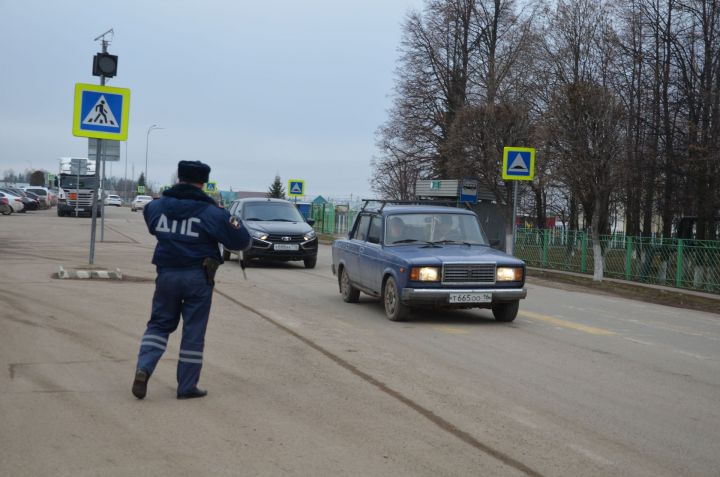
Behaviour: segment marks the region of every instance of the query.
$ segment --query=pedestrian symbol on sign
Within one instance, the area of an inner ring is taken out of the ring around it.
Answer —
[[[82,123],[85,125],[91,125],[95,124],[100,125],[117,126],[117,121],[111,110],[108,106],[107,101],[104,95],[100,95],[94,106],[86,116]]]

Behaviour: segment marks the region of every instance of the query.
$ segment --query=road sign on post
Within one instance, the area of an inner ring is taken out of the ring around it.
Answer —
[[[108,162],[120,162],[120,142],[112,140],[102,141],[102,153],[101,160]],[[98,139],[92,138],[88,138],[88,157],[93,158],[97,157],[99,144]]]
[[[503,152],[502,179],[507,180],[518,181],[523,180],[528,181],[534,179],[535,159],[535,149],[524,147],[504,147]],[[510,246],[507,250],[509,254],[514,254],[515,243],[517,224],[516,225],[517,209],[518,183],[514,181],[513,194],[513,210],[512,237]]]
[[[87,175],[87,160],[82,158],[71,158],[70,173],[74,175]]]
[[[291,179],[288,181],[287,194],[289,196],[296,197],[305,195],[304,184],[304,180],[295,179]]]
[[[206,183],[204,188],[205,190],[205,192],[209,192],[212,193],[217,191],[217,183],[214,181],[210,181]]]
[[[460,202],[476,204],[477,203],[478,189],[478,181],[474,179],[463,179],[460,188]]]
[[[535,152],[535,148],[513,147],[504,147],[503,154],[503,161],[502,178],[505,180],[531,180],[534,178]]]
[[[75,96],[73,122],[73,136],[123,141],[127,139],[128,129],[130,90],[125,88],[120,88],[79,83],[75,84]]]
[[[137,193],[140,194],[144,194],[145,192],[145,186],[139,185],[137,187]]]

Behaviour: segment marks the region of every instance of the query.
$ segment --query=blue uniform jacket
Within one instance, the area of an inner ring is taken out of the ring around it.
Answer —
[[[196,187],[188,184],[178,184],[163,192],[163,197],[146,204],[143,213],[149,232],[158,238],[152,261],[159,269],[167,267],[188,267],[201,266],[203,259],[209,257],[222,262],[218,242],[233,250],[245,250],[251,245],[251,239],[246,229],[241,224],[238,228],[230,222],[231,217],[228,211],[217,206],[214,200]]]

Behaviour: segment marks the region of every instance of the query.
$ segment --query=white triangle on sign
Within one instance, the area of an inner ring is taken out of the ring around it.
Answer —
[[[109,107],[104,95],[101,95],[93,107],[84,119],[82,123],[84,125],[99,125],[111,127],[119,127],[116,119],[113,113]]]
[[[299,183],[294,183],[291,188],[291,193],[294,194],[301,194],[302,191]]]
[[[509,166],[509,170],[515,172],[529,172],[528,166],[527,166],[520,153],[517,153],[515,158]]]

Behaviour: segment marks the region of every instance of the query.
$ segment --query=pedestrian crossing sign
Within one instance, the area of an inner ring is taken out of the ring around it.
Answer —
[[[503,154],[502,179],[507,180],[531,180],[534,178],[535,152],[535,148],[515,147],[504,147]]]
[[[210,181],[205,184],[205,191],[213,193],[213,192],[217,192],[217,183],[214,181]]]
[[[130,93],[129,89],[79,83],[75,84],[75,95],[73,121],[73,136],[122,141],[127,140],[128,128]]]
[[[290,179],[288,182],[288,196],[301,196],[305,195],[304,186],[304,180]]]

